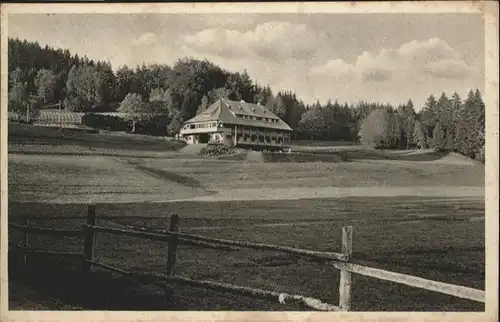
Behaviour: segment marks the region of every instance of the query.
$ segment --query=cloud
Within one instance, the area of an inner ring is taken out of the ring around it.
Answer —
[[[387,81],[391,79],[393,72],[389,70],[385,69],[380,69],[373,68],[365,70],[364,70],[361,76],[362,77],[362,81],[368,82],[369,81],[374,81],[378,82],[381,81]]]
[[[328,60],[325,64],[313,66],[311,69],[311,73],[314,75],[322,75],[331,76],[339,78],[350,75],[352,73],[354,66],[341,59],[337,58],[338,59],[332,59]]]
[[[473,73],[473,69],[464,62],[465,61],[459,60],[445,59],[437,62],[432,62],[428,64],[426,72],[431,75],[437,78],[446,79],[462,79]]]
[[[383,49],[375,54],[365,53],[359,57],[356,63],[355,69],[361,74],[361,78],[365,80],[373,80],[386,81],[398,75],[404,77],[411,77],[416,80],[421,79],[426,79],[426,75],[436,78],[464,78],[468,76],[472,73],[472,68],[468,66],[466,62],[462,60],[458,52],[441,39],[434,38],[424,41],[413,41],[403,44],[397,49]],[[373,69],[378,70],[374,79]]]
[[[401,57],[418,64],[424,64],[441,60],[446,59],[460,60],[460,55],[444,41],[438,38],[432,38],[426,41],[417,41],[415,40],[402,45],[397,52]]]
[[[192,19],[199,25],[197,26],[203,25],[209,28],[212,28],[230,26],[234,29],[254,27],[257,23],[257,21],[261,16],[254,14],[239,14],[235,15],[231,14],[213,14],[209,15],[193,15]]]
[[[253,29],[246,31],[240,31],[235,29],[219,28],[211,28],[184,36],[183,41],[185,46],[199,53],[207,53],[226,56],[230,58],[255,55],[263,58],[275,60],[285,60],[292,59],[307,60],[318,51],[318,45],[322,43],[323,36],[321,32],[317,32],[304,24],[293,24],[288,22],[272,21],[259,24]]]
[[[324,65],[311,67],[311,73],[329,75],[335,78],[350,76],[364,82],[386,82],[391,80],[410,79],[415,82],[427,81],[431,78],[440,79],[464,79],[473,74],[473,69],[462,59],[457,51],[451,47],[444,41],[437,38],[432,38],[425,41],[411,41],[402,45],[398,48],[384,48],[374,52],[364,52],[356,58],[355,64],[351,64],[340,59],[330,59]]]
[[[134,39],[132,43],[135,46],[144,46],[151,45],[156,43],[158,39],[158,36],[154,33],[150,32],[146,32],[142,34],[138,38]]]

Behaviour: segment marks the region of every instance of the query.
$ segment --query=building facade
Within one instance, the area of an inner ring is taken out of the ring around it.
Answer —
[[[233,146],[258,150],[273,150],[290,151],[292,130],[290,126],[273,113],[260,104],[247,103],[243,101],[238,102],[225,99],[219,99],[204,111],[193,118],[186,121],[181,128],[179,136],[189,144],[208,143],[221,143]]]

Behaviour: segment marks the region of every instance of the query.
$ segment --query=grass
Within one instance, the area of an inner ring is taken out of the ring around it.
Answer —
[[[84,155],[92,154],[96,155],[100,154],[105,155],[141,155],[145,152],[149,153],[153,155],[163,152],[167,152],[176,151],[185,146],[184,142],[157,137],[151,137],[143,135],[135,135],[127,134],[119,135],[112,133],[90,133],[73,129],[63,129],[62,135],[57,128],[17,124],[9,124],[9,152],[37,154]]]
[[[480,202],[462,202],[459,210],[456,201],[439,200],[429,201],[425,198],[399,198],[379,199],[352,198],[336,200],[267,201],[210,203],[134,204],[103,204],[98,207],[98,214],[116,217],[112,220],[100,220],[99,224],[120,227],[124,225],[162,229],[168,228],[168,214],[174,212],[181,215],[181,231],[216,237],[276,244],[327,251],[340,251],[340,226],[351,224],[354,228],[353,257],[360,263],[445,282],[484,289],[484,222],[468,220],[483,217],[484,205]],[[323,264],[277,253],[246,250],[227,252],[181,246],[178,253],[177,273],[194,279],[205,279],[313,296],[333,303],[337,303],[338,272]],[[355,310],[420,310],[414,307],[414,299],[420,298],[419,308],[423,310],[481,310],[483,305],[373,279],[355,276],[353,305]],[[127,237],[102,234],[97,239],[96,255],[99,260],[128,270],[162,272],[165,268],[166,244]],[[82,216],[86,213],[84,205],[33,205],[11,204],[9,214],[24,213],[32,209],[38,214],[54,215],[71,213]],[[32,242],[53,249],[81,251],[81,242],[69,238],[58,242],[56,238],[33,237]],[[84,220],[37,220],[34,225],[45,227],[78,227]],[[165,216],[157,219],[124,218],[126,215]],[[418,223],[412,221],[431,214],[437,216]],[[255,310],[249,300],[238,305]],[[273,223],[290,223],[289,226],[265,226]],[[377,291],[373,294],[364,292],[366,288]],[[212,294],[216,308],[218,297]],[[292,225],[307,222],[311,225]],[[187,296],[183,290],[179,296]],[[411,294],[405,299],[402,294]]]
[[[222,160],[178,159],[143,159],[142,162],[149,167],[153,168],[164,169],[193,177],[203,183],[208,187],[227,190],[235,188],[253,188],[257,189],[268,188],[312,187],[320,188],[325,187],[351,187],[424,186],[440,186],[444,187],[457,186],[473,186],[480,187],[484,182],[484,166],[471,167],[466,165],[450,167],[446,164],[404,163],[377,163],[368,161],[327,163],[323,162],[289,163],[267,163],[239,162]]]
[[[62,143],[40,135],[42,150],[36,155],[25,154],[33,145],[24,144],[20,134],[9,137],[9,147],[18,147],[17,153],[9,155],[9,222],[22,222],[22,215],[59,216],[71,214],[77,217],[85,217],[87,203],[98,203],[98,216],[110,216],[112,219],[97,219],[100,225],[119,227],[129,225],[154,229],[167,229],[169,214],[180,214],[182,231],[201,235],[327,251],[340,251],[340,230],[343,225],[354,225],[354,261],[371,266],[480,289],[484,289],[484,201],[478,197],[484,184],[484,165],[455,162],[452,167],[445,161],[453,156],[424,153],[418,156],[409,152],[380,152],[353,150],[351,163],[314,159],[313,153],[303,152],[312,158],[304,162],[277,162],[272,158],[258,162],[231,160],[205,159],[184,155],[168,141],[160,141],[156,147],[171,144],[169,151],[139,150],[141,137],[130,144],[134,154],[118,148],[108,155],[101,154],[112,150],[104,144],[98,152],[89,150],[89,145],[98,146],[104,141],[115,142],[111,136],[91,137],[87,134],[74,134],[74,140],[88,151],[85,156],[59,155]],[[18,300],[29,286],[58,298],[70,307],[101,308],[126,308],[278,310],[295,309],[271,303],[191,288],[177,288],[172,296],[167,288],[148,289],[108,273],[96,272],[93,280],[83,284],[71,269],[59,271],[54,263],[33,262],[36,267],[47,267],[46,271],[29,270],[18,276],[9,276],[19,286],[11,290]],[[227,252],[181,246],[178,253],[176,273],[192,278],[213,280],[316,297],[331,303],[338,303],[338,271],[325,264],[274,252],[242,250]],[[359,311],[380,310],[484,311],[484,305],[435,293],[355,275],[353,289],[353,309]],[[166,263],[166,244],[127,237],[102,234],[97,239],[96,258],[126,270],[164,272]],[[32,235],[30,245],[57,250],[82,251],[82,240]],[[50,289],[61,273],[67,275],[63,284],[98,289],[99,299],[92,300],[84,296],[69,299],[75,292],[64,287],[51,293]],[[36,219],[34,225],[42,227],[80,227],[85,218],[75,219]],[[330,157],[336,147],[324,147],[321,158]],[[184,198],[208,198],[209,202],[190,201],[172,202]],[[18,243],[21,235],[12,231],[8,240]],[[123,142],[137,139],[130,136],[118,136]],[[374,192],[380,192],[387,197],[368,197]],[[250,196],[256,200],[231,200]],[[397,191],[406,191],[407,196],[397,196]],[[117,298],[113,304],[105,298]],[[469,194],[475,199],[461,198]]]

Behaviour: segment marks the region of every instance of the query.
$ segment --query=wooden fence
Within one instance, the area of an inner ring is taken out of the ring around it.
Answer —
[[[439,282],[404,274],[374,268],[352,263],[352,226],[342,227],[342,245],[340,253],[332,252],[324,252],[273,245],[230,240],[180,233],[179,228],[179,216],[174,214],[170,218],[170,230],[156,231],[148,231],[144,229],[133,228],[121,229],[99,226],[96,222],[96,206],[88,206],[87,224],[80,229],[54,229],[34,227],[30,225],[30,218],[26,219],[25,225],[9,223],[9,229],[23,231],[22,244],[9,244],[21,251],[24,263],[28,254],[37,254],[57,256],[67,256],[81,259],[81,268],[84,273],[90,273],[93,266],[120,273],[135,278],[155,283],[161,281],[187,285],[272,300],[277,300],[281,303],[298,303],[319,311],[349,311],[351,306],[351,275],[356,274],[393,282],[479,302],[485,303],[485,291],[462,286]],[[339,305],[328,304],[316,299],[300,295],[289,294],[204,280],[195,280],[175,275],[176,250],[179,244],[201,247],[221,249],[233,249],[246,248],[260,250],[272,250],[326,261],[330,266],[340,270],[339,293]],[[130,272],[93,260],[94,243],[97,232],[130,236],[164,242],[168,243],[167,262],[165,274],[137,273]],[[30,248],[29,241],[29,233],[34,234],[45,234],[63,236],[84,236],[83,252],[57,252]]]

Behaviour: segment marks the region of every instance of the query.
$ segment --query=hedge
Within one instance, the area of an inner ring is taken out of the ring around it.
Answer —
[[[94,128],[113,131],[123,131],[130,132],[132,128],[132,122],[124,119],[118,116],[89,113],[82,116],[82,124]],[[167,136],[167,125],[169,120],[164,116],[157,116],[150,120],[136,123],[135,133],[156,136]]]

